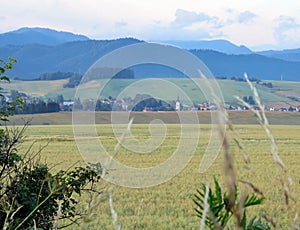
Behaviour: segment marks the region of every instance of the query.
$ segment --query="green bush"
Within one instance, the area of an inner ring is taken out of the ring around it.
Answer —
[[[50,229],[56,225],[59,219],[68,219],[70,224],[77,223],[78,219],[85,217],[88,214],[75,209],[80,197],[83,192],[100,193],[96,189],[96,185],[100,180],[102,169],[100,163],[92,164],[85,167],[77,167],[65,171],[61,170],[56,173],[51,172],[47,164],[41,162],[40,157],[40,150],[34,154],[30,147],[27,152],[20,154],[18,148],[22,141],[24,132],[29,124],[27,122],[22,129],[4,127],[0,129],[0,225],[2,229],[30,229],[34,227],[38,229]],[[4,76],[5,71],[12,68],[12,63],[16,61],[10,58],[8,62],[0,61],[0,80],[10,81],[8,77]],[[7,109],[1,109],[0,119],[6,121],[10,115],[9,111],[21,105],[20,102],[13,102],[4,107]]]

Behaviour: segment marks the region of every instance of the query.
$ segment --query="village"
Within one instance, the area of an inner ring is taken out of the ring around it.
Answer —
[[[181,101],[178,96],[177,99],[168,101],[168,102],[158,99],[146,94],[137,94],[134,98],[128,97],[120,99],[113,98],[112,96],[102,99],[94,100],[96,99],[83,99],[77,98],[73,100],[65,100],[62,94],[58,95],[54,98],[45,100],[38,97],[32,97],[17,91],[12,91],[10,94],[2,98],[0,102],[0,107],[4,108],[10,103],[18,98],[20,102],[22,101],[23,105],[12,112],[18,114],[31,114],[40,113],[63,112],[69,112],[74,110],[93,111],[118,111],[141,112],[153,112],[176,111],[206,111],[217,110],[217,106],[213,102],[206,101],[199,103],[188,104]],[[278,112],[300,112],[300,103],[293,100],[293,104],[285,102],[267,102],[262,104],[265,111]],[[224,103],[224,109],[232,111],[245,111],[250,109],[240,103],[239,103]],[[247,102],[253,109],[258,110],[260,109],[255,103],[252,97],[243,96],[243,101]]]
[[[87,110],[104,111],[125,111],[148,112],[178,111],[204,111],[217,110],[217,106],[215,104],[208,101],[198,104],[194,104],[188,105],[181,102],[180,99],[170,101],[167,103],[163,101],[150,97],[147,95],[138,95],[133,99],[129,98],[117,99],[110,97],[102,99],[96,101],[92,99],[87,99],[80,101],[80,99],[73,101],[65,101],[60,104],[60,111],[71,111],[75,108],[80,110],[89,111]],[[264,110],[274,112],[300,112],[300,103],[293,105],[289,104],[285,102],[280,102],[278,103],[267,103],[263,104]],[[224,107],[226,110],[235,111],[245,111],[250,109],[245,106],[237,104],[225,104]],[[261,109],[253,103],[250,104],[256,110]]]

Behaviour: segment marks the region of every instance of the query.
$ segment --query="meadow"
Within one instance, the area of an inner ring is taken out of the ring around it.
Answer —
[[[201,87],[206,88],[205,82],[199,78],[190,79],[184,78],[166,78],[162,80],[171,87],[161,87],[157,87],[159,79],[113,79],[108,82],[101,93],[100,98],[103,98],[111,96],[117,98],[122,91],[122,97],[130,97],[134,98],[137,93],[143,93],[142,89],[148,89],[153,95],[157,96],[161,95],[161,98],[167,101],[176,100],[178,95],[183,100],[185,97],[178,90],[174,90],[173,86],[177,87],[187,94],[191,101],[195,103],[203,103],[206,99],[203,94]],[[4,94],[9,94],[11,89],[18,89],[18,91],[31,96],[41,97],[46,100],[56,98],[57,94],[62,94],[65,100],[74,100],[75,93],[77,88],[63,88],[63,85],[68,82],[65,78],[64,80],[42,81],[21,81],[13,80],[9,83],[3,83],[3,88],[6,90],[1,90],[0,92]],[[276,81],[268,81],[272,83],[273,87],[269,88],[260,84],[256,84],[256,86],[262,102],[283,102],[289,105],[299,105],[299,101],[296,101],[292,98],[298,98],[300,93],[300,82]],[[240,97],[252,95],[252,93],[247,83],[245,82],[229,80],[220,80],[216,79],[226,103],[237,103],[235,96],[239,96]],[[81,100],[93,98],[106,80],[94,80],[81,85]],[[187,101],[182,101],[182,103],[188,103]]]
[[[195,154],[185,169],[170,180],[162,184],[148,188],[135,189],[122,187],[103,181],[99,185],[103,192],[99,199],[98,206],[91,211],[95,214],[92,219],[83,223],[78,229],[114,229],[108,195],[112,194],[114,207],[118,215],[118,222],[122,224],[122,229],[199,229],[200,220],[196,217],[194,209],[193,196],[201,183],[213,182],[213,176],[218,177],[224,186],[224,158],[221,152],[212,166],[205,173],[200,173],[198,169],[209,139],[211,128],[209,124],[200,124],[201,133]],[[287,229],[291,224],[294,217],[292,209],[288,210],[285,204],[284,194],[279,179],[282,174],[274,163],[270,151],[270,143],[262,128],[256,124],[235,124],[235,128],[251,160],[251,170],[247,170],[238,147],[234,144],[232,131],[228,131],[231,141],[230,150],[234,157],[234,163],[238,174],[238,178],[255,184],[265,195],[266,199],[263,205],[250,210],[251,217],[266,214],[276,222],[278,229]],[[76,161],[79,165],[84,163],[75,143],[71,124],[66,125],[30,125],[26,131],[24,142],[20,147],[22,151],[26,149],[35,141],[33,151],[38,149],[42,146],[48,145],[42,152],[42,160],[53,166],[53,170],[72,167]],[[287,171],[283,176],[290,175],[293,179],[293,187],[295,191],[296,201],[299,201],[300,191],[300,176],[299,171],[300,159],[299,155],[300,149],[300,126],[284,125],[272,125],[271,130],[278,144],[280,156],[286,165]],[[136,167],[147,167],[156,165],[167,159],[174,152],[180,136],[180,126],[176,124],[168,124],[166,137],[161,147],[149,154],[136,154],[122,148],[115,159],[124,164]],[[117,142],[110,124],[97,124],[97,132],[100,140],[108,151],[112,153]],[[147,139],[149,135],[148,126],[144,124],[133,124],[131,130],[134,136],[141,140]],[[239,183],[240,191],[253,192],[248,186]],[[87,197],[82,197],[82,208],[86,207]]]

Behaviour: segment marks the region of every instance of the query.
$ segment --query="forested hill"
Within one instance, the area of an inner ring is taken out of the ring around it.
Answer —
[[[23,80],[36,79],[43,73],[51,73],[55,72],[84,74],[89,67],[102,56],[118,48],[144,41],[132,38],[125,38],[110,40],[92,40],[84,36],[63,32],[54,31],[49,29],[35,28],[24,28],[8,33],[0,34],[0,59],[6,59],[10,56],[16,58],[18,62],[10,73],[10,77]],[[205,63],[216,77],[243,77],[245,72],[252,77],[264,80],[279,80],[282,78],[289,81],[300,81],[300,61],[294,60],[281,59],[271,53],[265,53],[257,54],[249,51],[244,54],[234,54],[224,53],[212,50],[214,43],[210,43],[209,49],[194,49],[190,51]],[[135,78],[150,77],[183,77],[183,74],[168,68],[150,65],[141,66],[133,68]],[[246,48],[241,47],[240,53]],[[230,47],[236,48],[232,43]]]
[[[40,74],[48,72],[70,72],[83,73],[97,60],[104,55],[118,48],[143,41],[131,38],[122,38],[124,39],[108,40],[93,40],[69,42],[54,46],[49,46],[38,44],[16,45],[8,45],[0,47],[0,59],[5,59],[9,56],[16,58],[18,62],[11,72],[11,76],[20,79],[36,79]]]
[[[282,77],[284,80],[295,81],[300,81],[300,62],[282,60],[276,58],[272,58],[257,54],[239,55],[230,55],[210,50],[191,50],[192,53],[203,61],[213,73],[215,76],[224,77],[243,77],[243,74],[246,73],[251,76],[259,79],[268,80],[281,80]]]
[[[272,50],[262,51],[257,53],[259,54],[270,57],[277,58],[284,60],[291,61],[295,61],[299,62],[300,60],[300,48],[296,48],[298,49],[289,49],[277,51]]]

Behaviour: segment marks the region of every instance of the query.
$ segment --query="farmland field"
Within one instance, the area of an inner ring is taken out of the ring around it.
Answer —
[[[72,125],[72,112],[59,112],[57,113],[31,114],[21,115],[16,115],[10,118],[9,125],[23,125],[25,121],[30,120],[31,125]],[[147,124],[154,119],[161,119],[164,123],[169,124],[179,124],[178,114],[175,112],[136,112],[129,115],[134,118],[134,123],[139,124]],[[271,125],[300,125],[300,112],[266,112],[266,115]],[[251,111],[228,111],[229,119],[235,124],[259,124],[255,117]],[[111,112],[95,112],[95,120],[96,124],[111,124]],[[200,124],[211,124],[211,111],[197,111],[198,119]],[[118,114],[124,114],[122,111]],[[188,111],[183,113],[189,113]]]
[[[200,220],[196,216],[194,210],[193,195],[201,183],[212,182],[214,175],[218,177],[223,185],[223,155],[219,154],[213,165],[204,173],[199,173],[198,168],[210,137],[210,126],[204,124],[200,126],[201,133],[198,146],[192,159],[185,169],[169,181],[153,187],[140,189],[125,188],[102,181],[100,185],[103,191],[99,204],[93,211],[95,215],[91,223],[83,223],[82,229],[114,229],[109,205],[108,192],[113,195],[113,204],[118,215],[118,220],[122,225],[123,229],[167,229],[199,229]],[[294,217],[292,210],[288,212],[285,204],[283,191],[279,179],[281,175],[289,175],[293,178],[296,200],[299,201],[300,193],[300,175],[299,171],[300,159],[300,126],[276,125],[271,126],[271,130],[276,139],[279,149],[279,155],[285,163],[287,170],[286,174],[282,173],[274,163],[270,151],[270,142],[260,126],[242,124],[235,127],[251,160],[251,171],[246,170],[238,147],[231,141],[231,151],[235,157],[235,164],[238,174],[238,179],[249,181],[256,185],[264,194],[267,199],[263,205],[250,210],[251,217],[266,214],[276,222],[278,229],[287,229]],[[21,150],[26,150],[34,140],[36,149],[47,144],[49,145],[42,151],[42,159],[51,165],[55,165],[55,170],[62,168],[66,169],[75,163],[84,164],[75,143],[71,125],[33,125],[28,127],[25,136],[24,143],[20,146]],[[115,159],[124,164],[139,167],[147,167],[159,164],[168,158],[177,146],[180,135],[180,126],[176,124],[167,124],[167,135],[161,147],[150,154],[134,154],[122,147]],[[112,153],[117,141],[110,125],[106,124],[98,124],[97,129],[99,139],[107,150]],[[131,131],[137,138],[144,139],[149,135],[147,125],[139,124],[134,124]],[[240,191],[252,192],[250,188],[239,183]],[[82,207],[86,207],[84,202],[86,198],[82,197]],[[232,132],[227,133],[232,136]]]

